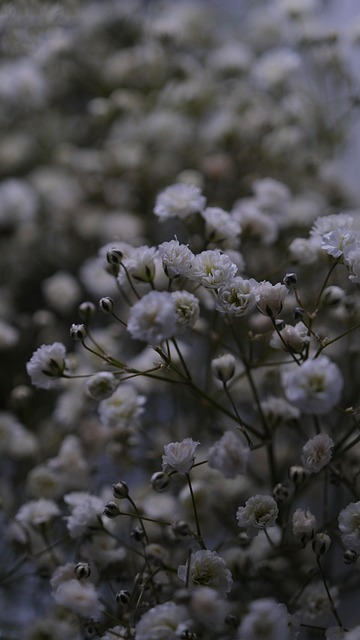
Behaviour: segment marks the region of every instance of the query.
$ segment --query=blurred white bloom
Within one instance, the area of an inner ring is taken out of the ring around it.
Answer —
[[[51,469],[64,476],[64,486],[71,485],[74,481],[74,480],[80,484],[86,479],[88,479],[89,465],[88,461],[85,459],[80,440],[74,435],[70,435],[65,437],[60,446],[57,456],[48,460],[47,463],[48,468]]]
[[[126,640],[126,636],[128,635],[127,628],[123,626],[117,625],[116,626],[112,628],[107,630],[103,636],[102,634],[102,640]]]
[[[325,636],[326,640],[341,640],[348,639],[349,635],[347,631],[346,633],[343,629],[337,626],[335,627],[329,627],[325,632]],[[352,640],[360,640],[360,633],[359,634],[353,637]],[[360,627],[356,627],[354,630],[358,629],[359,631],[360,632]]]
[[[282,375],[282,383],[287,400],[296,406],[304,413],[324,414],[329,412],[339,401],[341,397],[343,385],[343,378],[340,370],[336,364],[330,361],[327,356],[320,356],[319,358],[311,360],[307,360],[295,369],[284,371]]]
[[[303,545],[304,545],[314,537],[315,532],[317,524],[315,517],[309,510],[305,511],[299,507],[293,514],[292,519],[292,530],[296,541]]]
[[[35,192],[31,186],[24,181],[16,178],[10,178],[0,183],[0,226],[13,226],[17,224],[33,221],[35,216],[38,204],[38,199]]]
[[[188,620],[188,614],[187,610],[184,606],[175,604],[174,602],[166,602],[166,603],[155,606],[144,614],[136,626],[135,635],[136,640],[176,640],[180,635],[181,631]]]
[[[235,358],[231,353],[227,353],[215,358],[211,362],[211,368],[213,376],[217,379],[223,382],[229,381],[233,376],[235,372]]]
[[[279,314],[283,307],[283,303],[288,293],[288,290],[286,286],[280,283],[273,285],[270,282],[264,281],[257,284],[256,291],[256,295],[258,296],[257,305],[258,310],[264,315],[269,316],[275,316]]]
[[[349,278],[352,282],[356,284],[360,283],[360,241],[358,241],[353,244],[344,247],[343,254],[344,252],[344,261],[350,272]]]
[[[14,327],[5,321],[0,319],[0,350],[5,350],[13,346],[18,343],[20,336],[19,331]]]
[[[82,264],[79,270],[79,279],[86,289],[95,297],[103,297],[105,291],[107,295],[113,295],[117,293],[116,283],[113,276],[105,270],[105,260],[102,258],[96,257],[94,258],[90,258]]]
[[[218,288],[222,285],[231,281],[237,271],[237,267],[231,260],[227,254],[223,253],[217,249],[202,252],[194,257],[189,274],[190,278],[201,284],[205,287],[212,288]]]
[[[323,434],[319,434],[308,440],[305,444],[302,449],[301,461],[306,471],[310,473],[317,473],[330,462],[332,455],[332,448],[334,447],[334,443],[328,434],[324,433]]]
[[[134,247],[129,255],[124,257],[122,261],[123,267],[120,268],[118,277],[119,283],[124,286],[128,285],[128,276],[138,282],[153,282],[155,275],[155,260],[157,256],[157,248],[144,245],[145,246]]]
[[[205,586],[213,589],[223,594],[227,593],[231,590],[233,581],[231,573],[226,566],[225,560],[214,551],[206,550],[199,550],[191,555],[190,560],[190,566],[187,564],[178,566],[178,576],[181,581],[186,582],[188,575],[189,587]]]
[[[259,532],[259,530],[269,527],[275,526],[275,522],[278,515],[278,507],[276,502],[272,496],[257,494],[247,500],[244,507],[239,507],[236,514],[237,521],[239,527],[246,529],[247,533],[250,537],[255,537]]]
[[[308,330],[306,326],[303,322],[299,322],[294,325],[286,324],[284,328],[280,330],[280,337],[276,331],[274,331],[271,337],[270,344],[273,348],[278,349],[286,350],[286,345],[292,352],[300,353],[306,344],[310,341],[310,337],[308,335]]]
[[[104,510],[104,500],[98,496],[92,495],[86,492],[81,492],[78,491],[69,493],[64,496],[64,500],[71,512],[71,516],[66,516],[67,528],[71,537],[75,539],[89,533],[92,527],[99,528],[99,519],[102,515]]]
[[[281,85],[292,79],[301,66],[301,57],[291,49],[284,48],[269,51],[263,54],[253,65],[252,74],[256,85],[260,88],[264,90],[272,89]]]
[[[258,283],[253,279],[246,280],[238,276],[233,278],[227,283],[221,286],[217,292],[216,307],[220,312],[227,313],[237,316],[242,316],[252,311],[255,307],[259,298],[257,287]]]
[[[59,380],[65,369],[65,364],[66,348],[62,343],[54,342],[53,344],[40,346],[33,354],[26,366],[27,372],[31,379],[32,384],[40,388],[48,389],[58,386]]]
[[[12,457],[16,459],[22,459],[35,454],[38,449],[38,444],[35,436],[23,425],[19,422],[17,418],[10,413],[6,412],[0,412],[0,452],[2,455]]]
[[[328,596],[323,583],[319,581],[318,582],[312,583],[306,586],[299,598],[298,602],[301,608],[299,614],[301,622],[310,622],[315,619],[330,611],[330,605]],[[336,606],[337,606],[338,594],[338,587],[329,587],[330,594]]]
[[[319,238],[295,238],[290,244],[288,249],[289,249],[290,256],[293,261],[301,265],[307,265],[314,264],[319,256],[320,246],[321,242]]]
[[[183,183],[179,183],[168,187],[158,195],[155,204],[154,213],[158,216],[161,221],[171,217],[176,217],[183,219],[194,213],[202,211],[204,209],[206,201],[199,188],[193,185]]]
[[[273,598],[264,598],[263,599],[255,600],[250,603],[249,611],[242,620],[238,632],[238,640],[290,640],[289,614],[285,605],[277,603]]]
[[[42,289],[46,300],[48,304],[61,313],[68,313],[79,300],[81,293],[80,287],[77,281],[70,273],[63,271],[58,271],[52,276],[46,279],[42,283]]]
[[[99,372],[90,377],[86,384],[86,389],[89,396],[96,400],[103,400],[111,396],[115,390],[118,385],[117,379],[112,373],[108,372]]]
[[[262,210],[278,215],[286,212],[285,207],[291,202],[291,193],[288,187],[281,182],[272,178],[265,178],[260,180],[256,180],[253,184],[253,189],[256,200]]]
[[[209,53],[208,60],[211,69],[213,69],[217,72],[228,74],[242,73],[248,70],[252,57],[251,50],[243,43],[236,40],[228,42],[228,40],[223,44]]]
[[[329,234],[334,231],[347,232],[354,228],[354,218],[350,215],[346,213],[340,213],[338,214],[332,214],[325,216],[319,216],[315,221],[310,231],[310,237],[322,239],[324,235]]]
[[[360,625],[357,626],[351,629],[345,634],[343,636],[344,639],[347,640],[360,640]]]
[[[199,317],[200,312],[199,301],[197,297],[191,293],[185,290],[171,292],[171,295],[175,305],[175,309],[177,317],[177,334],[181,333],[188,327],[193,327]]]
[[[360,501],[349,504],[343,509],[340,512],[338,520],[342,540],[345,546],[353,551],[360,552]]]
[[[247,199],[242,199],[235,203],[232,213],[234,218],[239,221],[242,233],[242,237],[250,236],[251,237],[257,238],[266,245],[271,245],[276,241],[279,231],[279,226],[275,218],[270,216],[262,211],[259,204],[255,198],[245,198]]]
[[[239,437],[233,431],[227,431],[219,441],[215,442],[209,450],[208,455],[208,462],[209,466],[219,471],[227,478],[234,478],[240,474],[245,474],[248,460],[250,453],[250,449],[242,443]]]
[[[82,545],[82,557],[102,568],[110,566],[123,561],[127,556],[127,552],[125,548],[119,544],[119,542],[104,532],[100,532],[93,535],[89,540],[85,540]]]
[[[261,407],[269,425],[273,427],[291,420],[295,420],[299,418],[301,414],[300,410],[292,405],[283,398],[275,396],[268,396],[265,400],[261,401]]]
[[[175,470],[181,473],[188,473],[191,469],[195,460],[195,453],[196,449],[200,443],[190,438],[186,438],[180,442],[173,442],[164,446],[165,455],[162,458],[162,465],[163,471],[171,470]]]
[[[27,502],[22,505],[15,516],[15,520],[22,525],[29,525],[34,527],[38,527],[42,525],[45,525],[55,517],[61,514],[60,509],[54,501],[42,498]]]
[[[0,94],[2,102],[12,107],[25,104],[27,108],[35,108],[43,106],[46,98],[46,81],[40,68],[30,56],[16,58],[0,66]]]
[[[164,268],[171,278],[180,275],[187,276],[189,270],[194,256],[192,252],[187,245],[181,244],[175,239],[168,242],[164,242],[159,245],[159,253],[162,259]]]
[[[177,326],[177,315],[173,298],[169,292],[161,291],[152,291],[145,295],[132,306],[130,310],[127,328],[132,338],[146,342],[152,345],[157,345],[176,334]]]
[[[61,583],[53,593],[53,598],[57,604],[83,617],[92,617],[100,614],[104,607],[101,605],[96,588],[92,583],[82,581],[75,579],[71,579]]]
[[[229,608],[225,600],[220,598],[219,591],[210,586],[197,586],[197,588],[192,591],[189,606],[191,616],[194,620],[212,631],[219,631],[223,628],[226,616],[228,612]]]
[[[120,426],[127,426],[135,422],[144,412],[144,405],[146,400],[145,396],[139,395],[134,386],[124,383],[117,387],[111,396],[101,401],[98,408],[100,420],[102,424],[113,427]]]
[[[218,207],[206,207],[201,213],[201,214],[205,221],[205,236],[209,244],[210,243],[215,243],[224,247],[229,248],[231,247],[236,248],[239,242],[239,237],[241,229],[240,224],[237,220],[232,217],[229,213]]]

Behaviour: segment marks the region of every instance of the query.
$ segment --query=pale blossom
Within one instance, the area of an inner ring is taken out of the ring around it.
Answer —
[[[345,508],[341,510],[338,519],[341,536],[342,541],[346,547],[356,552],[360,552],[360,501],[353,503],[349,503]]]
[[[51,344],[40,346],[33,354],[26,366],[27,372],[31,379],[32,384],[39,388],[48,389],[58,386],[59,380],[64,373],[65,367],[66,348],[61,342],[55,342]]]
[[[69,533],[72,538],[76,539],[91,532],[91,528],[99,528],[99,518],[102,516],[104,508],[104,500],[97,496],[82,491],[70,492],[64,496],[64,501],[70,509],[71,515],[65,517]]]
[[[232,217],[229,213],[218,207],[208,207],[202,211],[201,214],[205,221],[205,235],[209,243],[215,243],[229,248],[232,247],[236,248],[238,244],[241,229],[239,221]]]
[[[76,279],[72,274],[62,270],[61,270],[42,281],[42,288],[45,299],[50,306],[60,313],[65,314],[70,312],[73,308],[75,304],[79,302],[81,293],[81,289]]]
[[[175,304],[170,292],[160,291],[151,291],[140,299],[131,307],[127,327],[127,329],[132,338],[146,342],[152,345],[157,345],[176,334],[177,328],[177,314],[175,308]]]
[[[178,576],[181,581],[186,582],[188,577],[188,584],[190,588],[201,586],[210,587],[223,594],[228,593],[231,589],[233,581],[231,573],[227,567],[224,559],[214,551],[206,550],[199,550],[192,554],[188,564],[178,566]]]
[[[294,239],[290,244],[288,249],[291,259],[295,262],[301,265],[309,265],[313,264],[317,261],[319,257],[320,247],[321,242],[319,238],[315,237],[307,238],[299,238]]]
[[[39,527],[48,523],[55,517],[61,514],[61,512],[57,504],[51,500],[43,498],[38,498],[40,499],[30,501],[23,504],[18,511],[14,519],[20,524],[36,527]]]
[[[211,362],[211,368],[213,376],[217,379],[223,382],[229,381],[233,376],[235,372],[235,367],[236,363],[235,358],[232,354],[226,353],[214,359]]]
[[[90,397],[96,400],[102,400],[107,398],[111,396],[115,390],[118,384],[116,377],[110,372],[98,372],[90,377],[86,384],[86,391]]]
[[[271,337],[270,344],[273,348],[278,349],[286,350],[286,346],[290,350],[296,353],[301,353],[301,352],[305,346],[310,340],[308,333],[308,329],[303,322],[299,322],[294,325],[285,324],[285,327],[279,330],[279,335],[275,330]]]
[[[278,507],[276,502],[272,496],[257,494],[247,500],[244,507],[239,507],[236,514],[237,521],[239,527],[246,529],[247,533],[250,537],[255,537],[259,532],[259,530],[274,526],[278,515]]]
[[[307,360],[299,366],[283,372],[282,379],[283,388],[287,400],[296,406],[304,413],[324,414],[329,412],[340,401],[343,385],[343,378],[340,370],[337,365],[330,360],[327,356],[321,356],[316,359]]]
[[[159,254],[163,262],[163,265],[166,272],[172,278],[180,275],[187,276],[193,259],[194,255],[187,245],[181,244],[176,238],[170,241],[161,243],[158,248]]]
[[[174,470],[183,473],[188,473],[191,469],[194,463],[196,449],[200,443],[190,438],[186,438],[180,442],[173,442],[164,446],[164,451],[165,453],[162,458],[162,465],[163,471]]]
[[[197,586],[197,588],[192,591],[189,606],[190,613],[195,622],[199,623],[213,632],[216,631],[221,631],[224,626],[226,616],[229,610],[229,607],[226,601],[220,597],[219,591],[210,586]]]
[[[219,471],[227,478],[234,478],[238,475],[245,474],[250,451],[249,447],[244,445],[236,434],[231,431],[227,431],[219,441],[215,442],[209,450],[208,455],[208,463],[210,467]]]
[[[350,230],[339,228],[341,229],[336,229],[323,235],[321,241],[321,248],[334,258],[339,259],[343,254],[345,249],[351,248],[355,243],[357,238],[354,232]]]
[[[257,202],[263,210],[273,213],[278,214],[284,211],[284,208],[290,203],[291,197],[291,193],[288,187],[283,183],[272,178],[264,178],[256,181],[253,184],[253,189]]]
[[[143,614],[136,626],[135,635],[135,640],[177,640],[180,636],[182,629],[186,629],[186,624],[188,621],[188,613],[186,607],[178,605],[173,602],[166,602],[166,603],[155,606]]]
[[[300,595],[298,602],[301,608],[299,611],[300,620],[305,622],[314,620],[317,618],[330,611],[330,607],[329,598],[325,589],[323,582],[319,581],[308,584]],[[332,599],[336,607],[338,598],[338,588],[334,586],[335,587],[329,587],[329,591]]]
[[[291,404],[281,397],[271,395],[261,402],[261,408],[269,426],[274,427],[292,420],[296,420],[300,417],[301,413],[299,409]]]
[[[304,545],[310,540],[314,537],[315,532],[317,524],[315,516],[308,510],[304,510],[299,508],[293,513],[292,520],[292,530],[295,538],[300,544]]]
[[[281,312],[285,298],[288,293],[288,288],[284,285],[280,283],[273,285],[269,282],[263,281],[258,283],[256,288],[257,302],[257,308],[264,315],[272,317],[277,315]]]
[[[38,450],[38,443],[34,434],[30,431],[14,416],[10,413],[0,411],[0,455],[7,456],[17,459],[22,459],[35,454]]]
[[[190,184],[180,183],[169,186],[157,196],[154,211],[160,220],[164,220],[168,218],[175,217],[183,219],[192,214],[203,210],[205,206],[206,200],[198,187]]]
[[[275,218],[268,215],[261,210],[260,205],[255,198],[245,198],[236,202],[232,213],[233,217],[240,223],[242,233],[242,237],[253,237],[258,239],[265,245],[270,245],[276,241],[279,233],[279,226]]]
[[[218,249],[204,251],[194,257],[189,274],[189,278],[208,288],[215,289],[228,282],[234,277],[237,271],[237,266],[231,261],[230,257]]]
[[[272,598],[264,598],[255,600],[250,603],[249,611],[242,620],[238,632],[238,640],[290,640],[291,634],[289,615],[286,606],[278,603]]]
[[[107,426],[113,427],[120,426],[127,426],[137,421],[144,411],[144,405],[146,400],[145,396],[139,394],[134,386],[128,383],[124,383],[117,387],[113,393],[99,403],[98,411],[101,423]]]
[[[118,280],[121,286],[125,286],[129,285],[129,278],[134,280],[136,282],[151,282],[154,280],[156,268],[156,262],[155,262],[158,252],[156,248],[145,245],[138,247],[134,247],[128,255],[123,257],[118,276]]]
[[[352,282],[356,284],[360,283],[360,240],[346,247],[345,246],[343,251],[344,255],[344,261],[350,273],[349,278]]]
[[[193,327],[198,319],[199,318],[200,310],[199,301],[197,297],[191,293],[185,290],[181,290],[170,293],[174,302],[177,319],[177,334],[182,333],[188,327]]]
[[[310,473],[317,473],[330,462],[332,455],[332,448],[334,447],[334,443],[328,434],[324,433],[323,434],[319,434],[308,440],[303,447],[301,458],[302,463],[306,471]]]
[[[80,581],[74,578],[70,580],[62,582],[53,593],[53,598],[57,604],[81,616],[86,617],[97,615],[105,608],[100,603],[97,591],[95,587],[92,583]]]
[[[217,292],[216,305],[216,309],[223,313],[228,313],[235,316],[242,316],[248,314],[254,309],[259,298],[257,291],[257,282],[253,279],[244,279],[238,276],[233,278],[228,282],[220,287]]]

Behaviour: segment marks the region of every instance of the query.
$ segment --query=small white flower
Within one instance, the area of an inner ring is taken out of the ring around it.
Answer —
[[[253,76],[256,86],[264,90],[272,89],[287,82],[299,69],[301,62],[300,56],[289,48],[283,48],[269,51],[263,54],[254,65],[253,70]]]
[[[191,293],[185,290],[171,292],[171,295],[175,305],[175,309],[177,316],[177,334],[181,333],[188,327],[193,327],[198,319],[199,318],[200,310],[199,301],[197,297]]]
[[[23,525],[28,525],[36,527],[47,524],[49,522],[56,516],[60,515],[60,509],[54,501],[42,498],[30,501],[21,506],[15,517],[16,521]]]
[[[292,519],[292,528],[295,539],[301,544],[304,545],[314,537],[315,532],[317,524],[315,517],[309,510],[305,511],[299,507],[294,513]]]
[[[144,614],[136,626],[135,635],[135,640],[177,640],[180,636],[181,630],[183,626],[188,620],[188,615],[187,610],[184,606],[175,604],[174,602],[166,602],[166,603],[155,606]]]
[[[360,283],[360,242],[357,242],[348,246],[344,247],[344,261],[350,272],[349,279],[354,283]]]
[[[129,384],[121,384],[112,394],[111,396],[101,401],[98,408],[99,415],[101,423],[107,426],[113,427],[120,426],[127,426],[135,422],[144,412],[144,405],[146,400],[145,396],[139,395],[134,387]]]
[[[349,630],[349,632],[343,635],[343,638],[346,640],[360,640],[360,625],[357,626]]]
[[[288,288],[284,285],[280,283],[273,285],[270,282],[264,281],[257,284],[256,291],[256,295],[258,296],[257,307],[262,314],[268,316],[275,316],[279,314],[283,307],[283,303],[288,293]]]
[[[171,470],[175,470],[181,473],[188,473],[191,469],[194,463],[196,449],[200,443],[190,438],[186,438],[180,442],[173,442],[164,446],[165,455],[162,458],[162,465],[163,471]]]
[[[273,598],[265,598],[250,602],[249,613],[245,615],[240,625],[237,636],[239,640],[290,640],[290,617],[285,605],[277,603]]]
[[[348,504],[344,509],[340,511],[338,522],[342,540],[345,546],[353,551],[360,552],[360,501]]]
[[[211,369],[214,377],[219,380],[223,382],[227,382],[234,376],[235,370],[235,358],[231,353],[227,353],[215,358],[211,362]]]
[[[295,369],[284,371],[282,378],[282,382],[286,399],[296,406],[304,413],[324,414],[330,411],[340,401],[343,385],[343,378],[339,369],[335,363],[331,362],[327,356],[320,356],[319,358],[311,360],[307,360]]]
[[[239,437],[233,431],[227,431],[220,440],[216,442],[209,450],[208,455],[208,462],[209,466],[221,472],[225,478],[234,478],[238,475],[245,474],[248,460],[250,453],[250,449],[242,443]]]
[[[35,454],[38,449],[38,444],[35,436],[10,413],[6,412],[0,412],[0,455],[7,456],[17,459],[22,459]]]
[[[80,287],[76,279],[69,273],[65,271],[57,271],[55,274],[46,279],[42,283],[42,289],[47,302],[52,308],[61,313],[65,314],[71,311],[76,303],[78,303],[81,293]]]
[[[251,312],[255,307],[259,298],[257,291],[257,282],[253,279],[246,280],[240,277],[234,277],[232,280],[220,287],[217,293],[216,306],[217,310],[224,313],[228,313],[237,316],[242,316]]]
[[[259,532],[259,530],[269,527],[275,526],[275,522],[278,515],[278,507],[276,502],[272,496],[257,494],[247,500],[244,507],[239,507],[237,511],[236,516],[239,527],[246,529],[249,536],[254,538]]]
[[[154,213],[162,220],[173,217],[177,217],[183,219],[194,213],[202,211],[204,209],[206,201],[199,188],[193,185],[179,183],[168,187],[158,195],[155,204]]]
[[[237,266],[231,261],[230,257],[223,253],[217,249],[202,252],[194,257],[189,275],[190,278],[208,288],[218,288],[222,285],[229,282],[235,275],[237,271]]]
[[[226,567],[225,560],[214,551],[206,550],[200,550],[191,555],[190,560],[190,566],[187,564],[178,566],[178,578],[184,582],[186,582],[188,576],[189,583],[189,587],[203,586],[210,587],[223,594],[228,593],[231,589],[233,581],[230,570]]]
[[[170,292],[151,291],[142,298],[131,307],[127,327],[129,333],[135,339],[147,342],[152,345],[157,345],[176,334],[177,327],[177,315],[174,301]]]
[[[260,205],[255,198],[245,198],[236,202],[232,213],[234,218],[239,221],[242,233],[242,237],[251,237],[259,239],[265,245],[272,245],[276,240],[279,233],[279,226],[277,221],[261,210]]]
[[[319,434],[308,440],[303,447],[301,458],[302,463],[306,471],[310,473],[317,473],[330,462],[332,455],[332,450],[334,443],[332,439],[325,433],[323,434]]]
[[[175,239],[168,242],[164,242],[159,245],[158,250],[163,262],[163,265],[167,273],[171,277],[175,277],[179,275],[187,276],[193,259],[194,255],[187,245],[181,244]]]
[[[156,268],[155,262],[158,252],[156,248],[145,245],[138,247],[134,247],[128,255],[123,257],[122,263],[125,267],[121,267],[118,275],[118,279],[121,286],[128,286],[129,282],[128,279],[129,277],[138,282],[151,282],[154,280]]]
[[[236,248],[238,245],[238,240],[241,230],[240,223],[229,214],[229,213],[218,207],[208,207],[201,212],[201,214],[205,221],[205,235],[208,242],[223,246],[228,248],[232,247]]]
[[[328,596],[323,583],[319,581],[308,585],[304,590],[299,598],[299,604],[301,607],[299,614],[302,622],[311,621],[326,613],[330,610],[330,605]],[[338,598],[338,587],[329,587],[330,594],[336,606]]]
[[[197,586],[197,588],[193,590],[189,605],[191,616],[194,620],[212,631],[220,631],[224,626],[225,619],[229,609],[225,600],[220,597],[219,591],[209,586]]]
[[[328,234],[336,230],[343,232],[348,231],[352,229],[354,225],[354,220],[352,216],[348,214],[344,213],[338,214],[331,214],[327,216],[319,216],[315,221],[310,231],[310,237],[317,238],[321,241],[321,240],[325,234]]]
[[[104,508],[104,500],[97,496],[84,492],[77,491],[69,493],[64,496],[64,500],[71,512],[71,516],[66,516],[67,526],[69,533],[72,538],[76,539],[88,533],[91,527],[99,528],[99,517],[102,516]]]
[[[270,426],[274,427],[292,420],[298,419],[301,415],[300,410],[292,405],[283,398],[275,396],[268,396],[265,400],[261,401],[261,407],[264,414],[269,425]]]
[[[112,395],[116,388],[118,384],[116,377],[110,372],[100,372],[95,374],[87,381],[86,385],[86,389],[89,396],[96,400],[102,400],[107,398]]]
[[[310,341],[310,337],[308,335],[308,330],[306,326],[303,322],[299,322],[293,325],[286,324],[284,328],[280,330],[280,337],[275,330],[270,341],[270,346],[276,349],[286,350],[286,346],[292,351],[296,353],[301,353],[305,345]]]
[[[98,596],[95,586],[91,583],[82,581],[75,579],[71,579],[61,583],[53,593],[53,597],[56,603],[61,606],[72,611],[81,616],[85,617],[94,616],[100,613],[104,609],[100,602]]]
[[[48,389],[58,386],[59,380],[64,372],[65,368],[66,347],[61,343],[55,341],[53,344],[40,346],[33,354],[26,366],[27,372],[30,377],[33,384],[40,388]]]
[[[320,239],[310,237],[312,238],[295,238],[289,246],[289,253],[292,260],[297,263],[301,265],[307,265],[314,264],[318,260],[320,251]]]
[[[346,247],[347,251],[350,248],[355,244],[357,238],[354,232],[350,230],[339,228],[327,233],[322,236],[321,245],[321,249],[325,250],[327,253],[335,258],[340,258],[343,254]]]
[[[284,207],[290,203],[291,197],[291,193],[288,187],[283,183],[272,178],[262,178],[264,179],[254,181],[253,189],[257,202],[263,210],[270,212],[278,213],[282,211]]]

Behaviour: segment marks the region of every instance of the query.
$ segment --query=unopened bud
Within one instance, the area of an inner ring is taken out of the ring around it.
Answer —
[[[276,501],[278,502],[282,502],[286,500],[289,496],[289,490],[288,486],[282,483],[278,483],[274,488],[273,491],[273,495]]]
[[[290,467],[289,472],[289,477],[295,486],[299,486],[304,482],[307,477],[307,475],[306,471],[303,466],[297,465],[295,465]]]
[[[284,276],[283,280],[283,284],[289,288],[290,288],[297,284],[297,275],[294,273],[288,273]]]
[[[171,524],[171,529],[175,536],[180,538],[184,538],[190,536],[192,533],[190,528],[187,522],[180,520],[176,520],[178,521],[173,521]]]
[[[120,513],[119,507],[118,507],[117,503],[113,501],[109,501],[105,506],[103,513],[106,517],[110,518],[114,518],[118,516]]]
[[[72,324],[70,328],[70,337],[76,340],[83,341],[86,337],[88,332],[84,324]]]
[[[129,489],[127,483],[124,481],[120,481],[115,484],[112,485],[114,497],[118,499],[124,499],[128,497],[129,493]]]
[[[145,535],[143,529],[140,527],[136,527],[131,531],[130,535],[136,542],[140,542],[144,539]]]
[[[317,556],[321,556],[325,554],[330,548],[332,543],[330,537],[325,533],[317,533],[314,538],[312,542],[312,548],[314,552]]]
[[[74,570],[75,575],[78,580],[85,579],[83,578],[88,578],[91,574],[91,568],[89,563],[85,562],[80,562],[75,565]]]
[[[295,307],[293,314],[295,320],[299,320],[303,318],[305,313],[305,310],[301,307],[297,306],[299,307]]]
[[[115,599],[118,604],[122,604],[126,605],[129,604],[131,597],[131,595],[129,591],[125,590],[122,590],[115,594]]]
[[[115,248],[109,250],[106,255],[107,262],[112,265],[120,265],[123,259],[123,253],[119,250]]]
[[[231,354],[228,353],[212,360],[211,365],[212,372],[215,378],[219,379],[220,381],[225,382],[229,381],[233,376],[235,372],[235,357]]]
[[[354,564],[358,561],[359,553],[351,549],[346,549],[343,555],[343,559],[345,564]]]
[[[78,308],[79,314],[81,318],[84,322],[88,322],[90,318],[94,316],[96,311],[96,308],[94,304],[90,301],[86,301],[82,303],[81,303]]]
[[[102,311],[106,313],[112,313],[115,305],[113,299],[109,297],[104,297],[99,300],[99,306]]]
[[[170,482],[170,478],[168,474],[164,472],[157,472],[152,475],[151,479],[151,483],[152,487],[155,491],[159,493],[164,491],[166,489]]]

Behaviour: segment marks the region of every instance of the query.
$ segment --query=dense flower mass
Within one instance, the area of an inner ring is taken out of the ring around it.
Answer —
[[[198,1],[98,0],[58,2],[11,0],[1,3],[0,76],[0,274],[0,399],[0,534],[0,636],[8,639],[201,640],[359,640],[360,473],[359,407],[360,351],[360,200],[356,170],[360,149],[353,129],[359,104],[356,59],[360,42],[360,23],[352,9],[350,26],[344,17],[351,3],[319,0]]]

